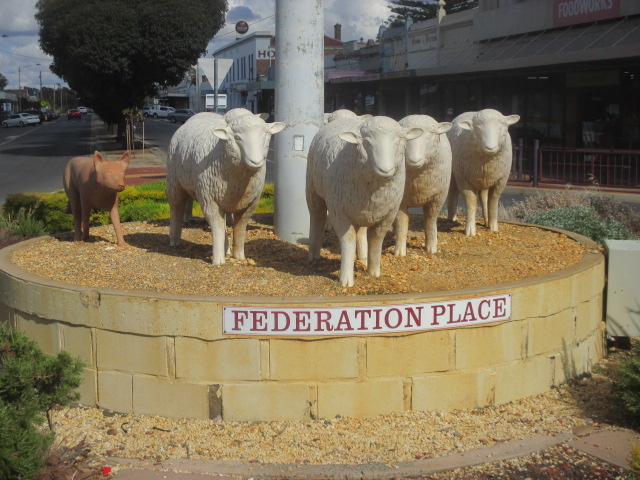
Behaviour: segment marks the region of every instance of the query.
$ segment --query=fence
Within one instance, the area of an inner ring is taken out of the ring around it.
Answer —
[[[526,182],[535,187],[545,185],[597,186],[608,188],[620,188],[640,191],[640,151],[636,150],[576,149],[553,147],[539,147],[538,140],[534,141],[531,147],[526,147],[520,138],[515,144],[510,182]]]

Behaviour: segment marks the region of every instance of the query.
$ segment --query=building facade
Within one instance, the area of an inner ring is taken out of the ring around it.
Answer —
[[[640,2],[632,0],[581,1],[574,0],[481,0],[478,8],[446,16],[442,8],[437,18],[389,30],[381,28],[378,48],[378,72],[372,66],[371,53],[362,48],[359,62],[356,54],[351,60],[350,73],[345,75],[334,74],[327,81],[325,99],[332,108],[348,108],[357,112],[384,115],[399,119],[408,114],[428,114],[441,121],[450,121],[462,112],[494,107],[506,114],[518,113],[522,119],[513,129],[512,135],[529,143],[536,139],[543,145],[595,148],[640,149]]]

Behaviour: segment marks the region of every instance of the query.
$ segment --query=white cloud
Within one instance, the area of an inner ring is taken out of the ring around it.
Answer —
[[[25,67],[21,72],[21,84],[35,86],[39,85],[39,72],[41,68],[43,85],[50,86],[54,83],[62,83],[61,79],[52,74],[47,67],[52,61],[40,50],[37,23],[34,17],[36,11],[35,7],[37,0],[0,0],[0,35],[7,35],[0,37],[0,72],[9,80],[8,89],[18,88],[18,66],[30,65],[41,63],[42,67]],[[324,0],[324,33],[330,37],[334,37],[334,26],[337,22],[342,25],[342,41],[375,39],[380,25],[389,17],[390,13],[388,0]],[[250,24],[250,31],[270,31],[275,33],[275,14],[276,0],[229,0],[229,11],[228,22],[210,43],[208,49],[209,56],[219,48],[235,40],[235,23],[239,20],[245,20]]]

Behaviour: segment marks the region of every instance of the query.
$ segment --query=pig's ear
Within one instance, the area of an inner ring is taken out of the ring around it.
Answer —
[[[123,162],[128,165],[130,162],[131,157],[131,153],[130,151],[126,151],[121,157],[119,160],[119,161]]]
[[[94,154],[93,158],[94,160],[94,165],[98,165],[100,163],[105,161],[104,159],[98,151],[95,151]]]

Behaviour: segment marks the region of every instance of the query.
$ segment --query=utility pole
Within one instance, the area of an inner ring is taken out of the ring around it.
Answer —
[[[285,130],[274,136],[275,154],[275,231],[280,238],[291,243],[307,243],[309,235],[309,217],[305,192],[307,157],[311,141],[324,122],[324,13],[322,0],[276,0],[276,56],[275,119],[288,125]]]

